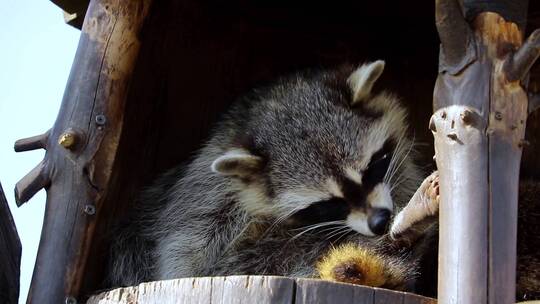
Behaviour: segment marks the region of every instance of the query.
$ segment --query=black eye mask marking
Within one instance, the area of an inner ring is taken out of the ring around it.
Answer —
[[[373,155],[367,169],[363,175],[362,186],[345,177],[340,180],[341,188],[344,194],[345,198],[332,198],[328,200],[312,203],[310,206],[295,213],[292,217],[296,222],[302,225],[306,225],[331,221],[345,220],[351,211],[351,206],[360,207],[364,207],[367,194],[378,184],[382,181],[389,167],[395,145],[392,140],[387,140],[381,149],[375,153]]]
[[[310,205],[310,206],[295,213],[292,217],[299,222],[304,225],[324,222],[341,220],[345,220],[350,212],[350,206],[343,199],[339,198],[331,198],[331,199],[314,203]]]
[[[375,153],[373,155],[367,169],[364,173],[362,182],[364,187],[368,188],[373,187],[379,183],[382,182],[384,177],[388,170],[392,156],[393,151],[395,146],[393,140],[387,140],[381,149]]]

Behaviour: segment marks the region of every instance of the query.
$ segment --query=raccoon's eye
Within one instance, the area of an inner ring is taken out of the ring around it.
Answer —
[[[313,203],[308,207],[297,212],[292,217],[303,223],[315,223],[345,219],[350,212],[350,208],[348,204],[343,199],[339,198],[330,198],[330,199]]]
[[[379,158],[376,160],[375,159],[375,163],[378,162],[383,161],[388,158],[390,157],[390,153],[386,153],[384,154]]]
[[[389,153],[386,153],[380,158],[370,163],[368,168],[364,175],[367,180],[368,181],[374,184],[382,181],[387,172],[390,162],[391,158]]]

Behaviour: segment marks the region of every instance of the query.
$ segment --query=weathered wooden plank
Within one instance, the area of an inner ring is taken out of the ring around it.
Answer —
[[[372,303],[373,290],[359,286],[356,286],[348,284],[340,284],[327,281],[308,279],[297,279],[296,294],[296,299],[294,303],[299,304],[306,304],[310,303],[319,304],[344,303],[352,303],[355,299],[364,299],[365,303]],[[359,289],[358,290],[355,295],[355,289]]]
[[[184,278],[172,280],[143,283],[136,287],[121,288],[93,296],[87,304],[171,304],[175,303],[198,304],[209,303],[226,304],[230,303],[247,304],[253,303],[270,304],[288,304],[292,303],[301,304],[331,304],[335,303],[352,304],[360,303],[371,304],[377,303],[400,304],[435,304],[436,300],[412,294],[378,288],[374,288],[343,283],[338,283],[314,279],[300,279],[272,276],[229,276],[223,277]]]
[[[211,300],[212,284],[212,278],[184,278],[186,279],[170,280],[146,283],[143,283],[138,286],[138,303],[143,304],[166,304],[185,303],[202,304],[215,302]]]
[[[395,292],[390,291],[381,289],[376,289],[374,293],[373,302],[373,304],[397,303],[402,303],[403,301],[403,293]]]
[[[22,250],[20,240],[7,201],[0,183],[0,303],[17,303],[19,295],[19,281],[20,273],[21,251]]]
[[[106,292],[101,293],[95,296],[90,298],[85,304],[131,304],[138,303],[138,297],[139,287],[127,287],[125,288],[119,288]]]
[[[293,298],[294,286],[295,283],[293,279],[281,277],[269,276],[231,276],[227,277],[219,277],[213,278],[212,291],[212,299],[211,303],[236,303],[240,304],[259,303],[291,303]]]

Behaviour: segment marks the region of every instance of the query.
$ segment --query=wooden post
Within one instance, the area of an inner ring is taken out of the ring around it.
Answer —
[[[17,303],[19,295],[19,285],[21,254],[21,243],[6,199],[1,184],[0,185],[0,268],[0,303]]]
[[[17,141],[15,145],[16,152],[43,148],[47,150],[44,160],[16,185],[16,201],[19,206],[28,200],[42,188],[47,188],[47,199],[44,223],[28,299],[28,303],[76,303],[90,246],[93,240],[96,220],[100,215],[101,206],[111,183],[111,174],[123,125],[124,111],[129,82],[138,53],[140,44],[138,37],[152,0],[129,1],[111,0],[92,0],[85,19],[78,48],[57,119],[52,129],[43,135]]]
[[[436,0],[436,22],[441,42],[440,67],[434,93],[434,114],[430,122],[430,128],[434,134],[437,165],[439,169],[441,193],[439,262],[439,303],[513,303],[515,299],[515,285],[517,214],[517,195],[521,154],[528,108],[528,97],[524,87],[529,69],[540,54],[540,31],[535,31],[527,41],[523,42],[524,23],[521,17],[527,14],[527,0],[497,1],[466,0],[464,6],[470,24],[465,20],[458,0]]]

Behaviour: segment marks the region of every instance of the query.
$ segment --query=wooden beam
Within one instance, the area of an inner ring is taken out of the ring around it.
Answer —
[[[517,215],[517,199],[519,176],[519,169],[527,116],[528,99],[526,91],[520,80],[525,78],[537,57],[536,38],[535,34],[524,44],[521,16],[527,16],[527,0],[515,1],[482,1],[466,0],[463,4],[474,35],[475,59],[464,66],[446,68],[447,60],[443,60],[435,87],[433,125],[437,165],[439,169],[441,202],[440,218],[439,273],[439,303],[513,303],[515,299]],[[451,13],[440,10],[441,6],[437,5],[438,17],[442,21]],[[446,44],[442,40],[443,56]]]
[[[0,183],[0,258],[0,285],[0,303],[18,303],[19,292],[21,253],[21,244],[10,210],[1,185]]]
[[[314,279],[303,279],[273,276],[227,276],[221,277],[185,278],[172,280],[143,283],[137,286],[116,289],[93,296],[88,300],[87,304],[164,304],[183,303],[187,304],[204,303],[215,303],[219,304],[236,303],[285,304],[289,303],[306,304],[332,304],[336,303],[345,304],[361,303],[370,304],[435,304],[436,300],[403,292],[342,283],[338,283]]]
[[[28,303],[73,303],[78,299],[90,247],[94,238],[95,225],[111,182],[111,173],[114,165],[123,124],[128,88],[140,46],[139,35],[152,0],[130,1],[108,0],[92,0],[88,9],[79,44],[58,116],[53,128],[47,134],[16,142],[15,148],[18,152],[44,147],[47,151],[43,161],[16,185],[17,199],[19,204],[28,200],[41,188],[47,188],[47,198],[45,216],[39,248],[28,298]]]

